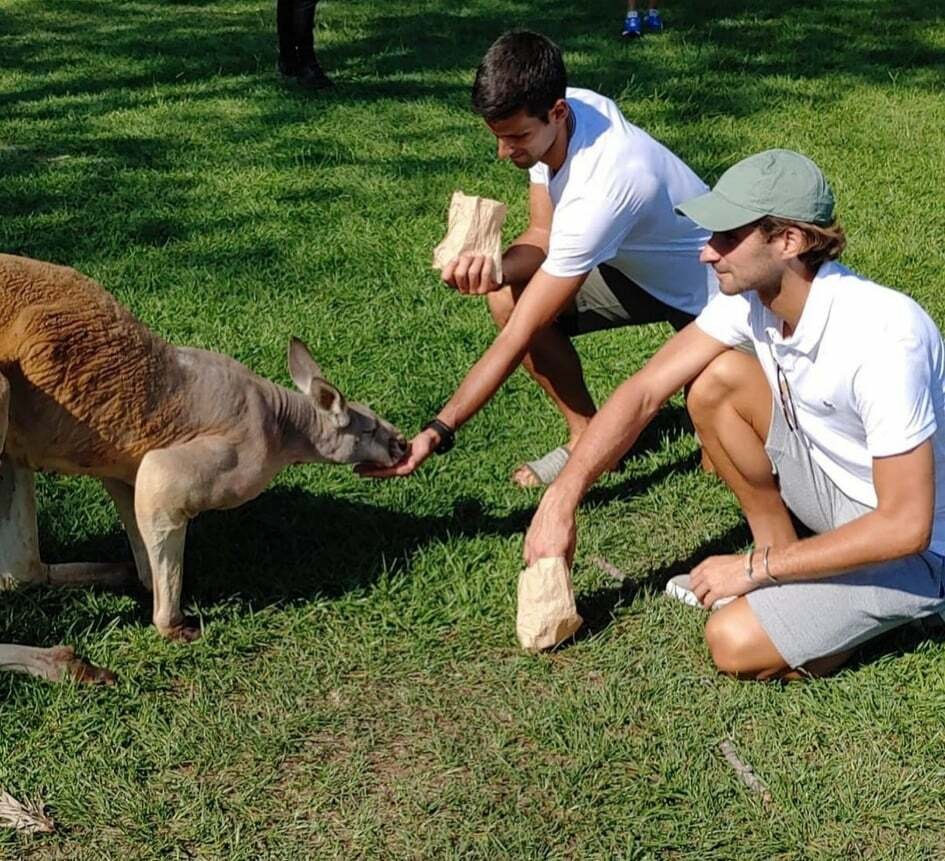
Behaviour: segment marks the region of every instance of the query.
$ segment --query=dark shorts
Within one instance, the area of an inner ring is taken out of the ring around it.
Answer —
[[[677,332],[695,319],[693,315],[670,306],[654,297],[614,267],[601,263],[597,268],[591,271],[575,299],[574,307],[557,318],[555,325],[558,330],[569,337],[607,329],[667,321]]]

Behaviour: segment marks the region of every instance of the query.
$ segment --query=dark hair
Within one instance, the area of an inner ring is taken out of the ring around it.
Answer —
[[[765,216],[756,224],[767,242],[792,227],[798,229],[804,236],[805,250],[798,256],[810,272],[816,272],[825,261],[838,259],[845,248],[846,240],[844,229],[836,220],[827,225],[818,225],[811,223],[799,222],[772,216]]]
[[[567,79],[561,52],[557,45],[542,35],[530,31],[521,30],[507,32],[498,38],[488,50],[478,68],[472,90],[472,106],[474,111],[489,121],[506,119],[524,108],[528,115],[547,121],[547,115],[556,102],[565,97]]]

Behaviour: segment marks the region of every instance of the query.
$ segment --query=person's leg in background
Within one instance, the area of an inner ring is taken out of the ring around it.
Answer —
[[[277,27],[279,54],[278,69],[282,77],[295,78],[299,85],[307,89],[318,89],[332,87],[332,82],[323,71],[316,57],[314,47],[314,33],[315,11],[318,0],[277,0]]]
[[[645,17],[640,16],[637,0],[628,0],[627,11],[621,35],[625,38],[637,38],[643,35],[644,27],[650,32],[655,33],[662,32],[663,28],[662,16],[658,8],[658,0],[649,0],[648,10]]]

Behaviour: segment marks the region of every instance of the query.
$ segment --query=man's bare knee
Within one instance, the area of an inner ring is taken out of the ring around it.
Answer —
[[[743,652],[743,638],[739,636],[736,626],[727,621],[717,614],[709,617],[705,629],[705,639],[712,659],[717,669],[721,672],[734,675],[744,668],[741,659]]]
[[[767,385],[756,357],[732,349],[724,352],[711,362],[689,385],[686,395],[686,402],[689,413],[695,424],[708,421],[711,415],[728,401],[735,403],[736,398],[754,400],[757,390],[767,391]]]
[[[731,358],[734,351],[726,351],[710,363],[689,385],[686,398],[687,407],[693,418],[718,408],[732,392],[737,382],[737,367],[733,369]]]
[[[712,660],[718,670],[722,673],[744,679],[761,679],[772,678],[789,669],[777,655],[767,653],[772,651],[770,642],[760,643],[751,628],[740,623],[740,618],[719,612],[710,616],[705,629],[705,636]]]

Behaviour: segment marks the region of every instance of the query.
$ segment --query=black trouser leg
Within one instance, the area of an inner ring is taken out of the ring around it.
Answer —
[[[315,10],[318,0],[294,0],[294,27],[296,48],[299,61],[302,66],[315,64],[314,39],[314,32]]]
[[[277,32],[280,70],[287,74],[293,74],[297,72],[298,64],[298,57],[296,48],[295,29],[295,0],[277,0],[276,9]]]
[[[280,56],[279,67],[282,74],[296,77],[301,86],[308,89],[320,89],[332,86],[332,81],[326,77],[316,58],[314,48],[314,25],[316,8],[318,0],[277,0],[277,23]]]

